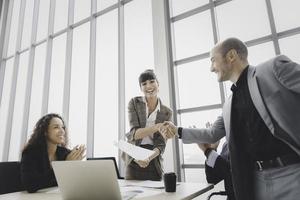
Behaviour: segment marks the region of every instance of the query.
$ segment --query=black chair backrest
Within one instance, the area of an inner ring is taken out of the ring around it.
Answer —
[[[24,188],[21,182],[20,167],[20,162],[15,161],[13,162],[0,162],[0,194],[4,194],[14,192],[16,192],[24,190]]]
[[[218,195],[227,196],[227,195],[226,191],[220,191],[218,192],[212,192],[207,198],[207,200],[211,200],[211,197],[214,196]]]
[[[87,158],[87,160],[113,160],[115,167],[118,179],[124,179],[124,177],[121,177],[119,172],[115,157],[95,157],[93,158]]]

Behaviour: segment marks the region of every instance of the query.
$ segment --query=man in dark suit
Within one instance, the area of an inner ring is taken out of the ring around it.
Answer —
[[[212,144],[202,143],[197,144],[204,153],[207,159],[206,158],[205,165],[205,171],[207,182],[215,185],[216,184],[223,180],[224,180],[224,182],[225,192],[228,197],[227,200],[235,200],[233,188],[232,184],[230,168],[229,157],[228,143],[226,142],[223,144],[221,153],[219,155],[216,151],[217,148],[219,144],[219,140],[217,143]]]
[[[300,191],[300,71],[300,65],[292,61],[285,56],[281,55],[267,61],[255,67],[249,65],[247,60],[248,52],[246,45],[237,38],[229,38],[217,44],[211,52],[211,71],[217,74],[219,82],[230,80],[233,84],[231,88],[232,94],[224,104],[223,109],[223,116],[216,121],[218,126],[214,132],[198,132],[198,136],[188,133],[183,129],[177,128],[169,122],[169,131],[165,133],[165,137],[171,137],[176,134],[184,140],[188,138],[193,140],[197,138],[197,142],[212,143],[216,142],[221,137],[226,135],[229,147],[233,186],[236,198],[240,200],[294,200],[299,199]]]

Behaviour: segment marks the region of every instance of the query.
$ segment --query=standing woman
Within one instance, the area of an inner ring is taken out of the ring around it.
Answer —
[[[82,160],[84,157],[85,148],[84,145],[76,146],[72,151],[67,148],[68,142],[68,134],[66,130],[64,121],[63,121],[62,117],[57,114],[47,114],[40,119],[36,124],[32,135],[22,152],[21,165],[21,179],[24,186],[27,191],[31,193],[43,188],[52,187],[57,185],[56,179],[51,165],[51,161],[62,160]]]
[[[159,83],[153,70],[145,70],[139,77],[139,82],[140,88],[144,95],[132,98],[129,103],[128,107],[128,111],[130,127],[130,132],[126,134],[127,141],[137,146],[155,151],[155,153],[146,160],[136,160],[127,155],[125,159],[126,169],[126,174],[125,178],[131,180],[161,180],[163,171],[162,164],[162,155],[164,152],[166,144],[164,139],[160,132],[164,131],[163,123],[166,121],[170,121],[172,116],[172,111],[168,107],[164,106],[158,96],[159,88]]]

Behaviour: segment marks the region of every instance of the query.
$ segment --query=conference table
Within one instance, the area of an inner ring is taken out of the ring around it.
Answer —
[[[139,181],[119,180],[119,183],[121,191],[140,191],[136,196],[131,199],[136,200],[151,200],[155,199],[160,200],[189,200],[194,198],[212,189],[214,185],[205,183],[198,183],[178,182],[177,185],[176,192],[171,193],[165,192],[165,189],[160,186],[164,183],[153,181]],[[62,200],[62,197],[57,186],[52,188],[47,188],[39,191],[35,193],[28,193],[24,191],[0,195],[0,200]]]

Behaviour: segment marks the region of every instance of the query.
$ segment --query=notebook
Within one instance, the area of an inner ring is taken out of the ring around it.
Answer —
[[[91,160],[87,161],[53,161],[52,165],[57,181],[60,192],[64,200],[81,200],[85,199],[94,200],[105,200],[109,199],[120,200],[128,200],[134,197],[136,193],[129,192],[125,192],[121,196],[120,188],[118,182],[114,164],[112,160]]]

